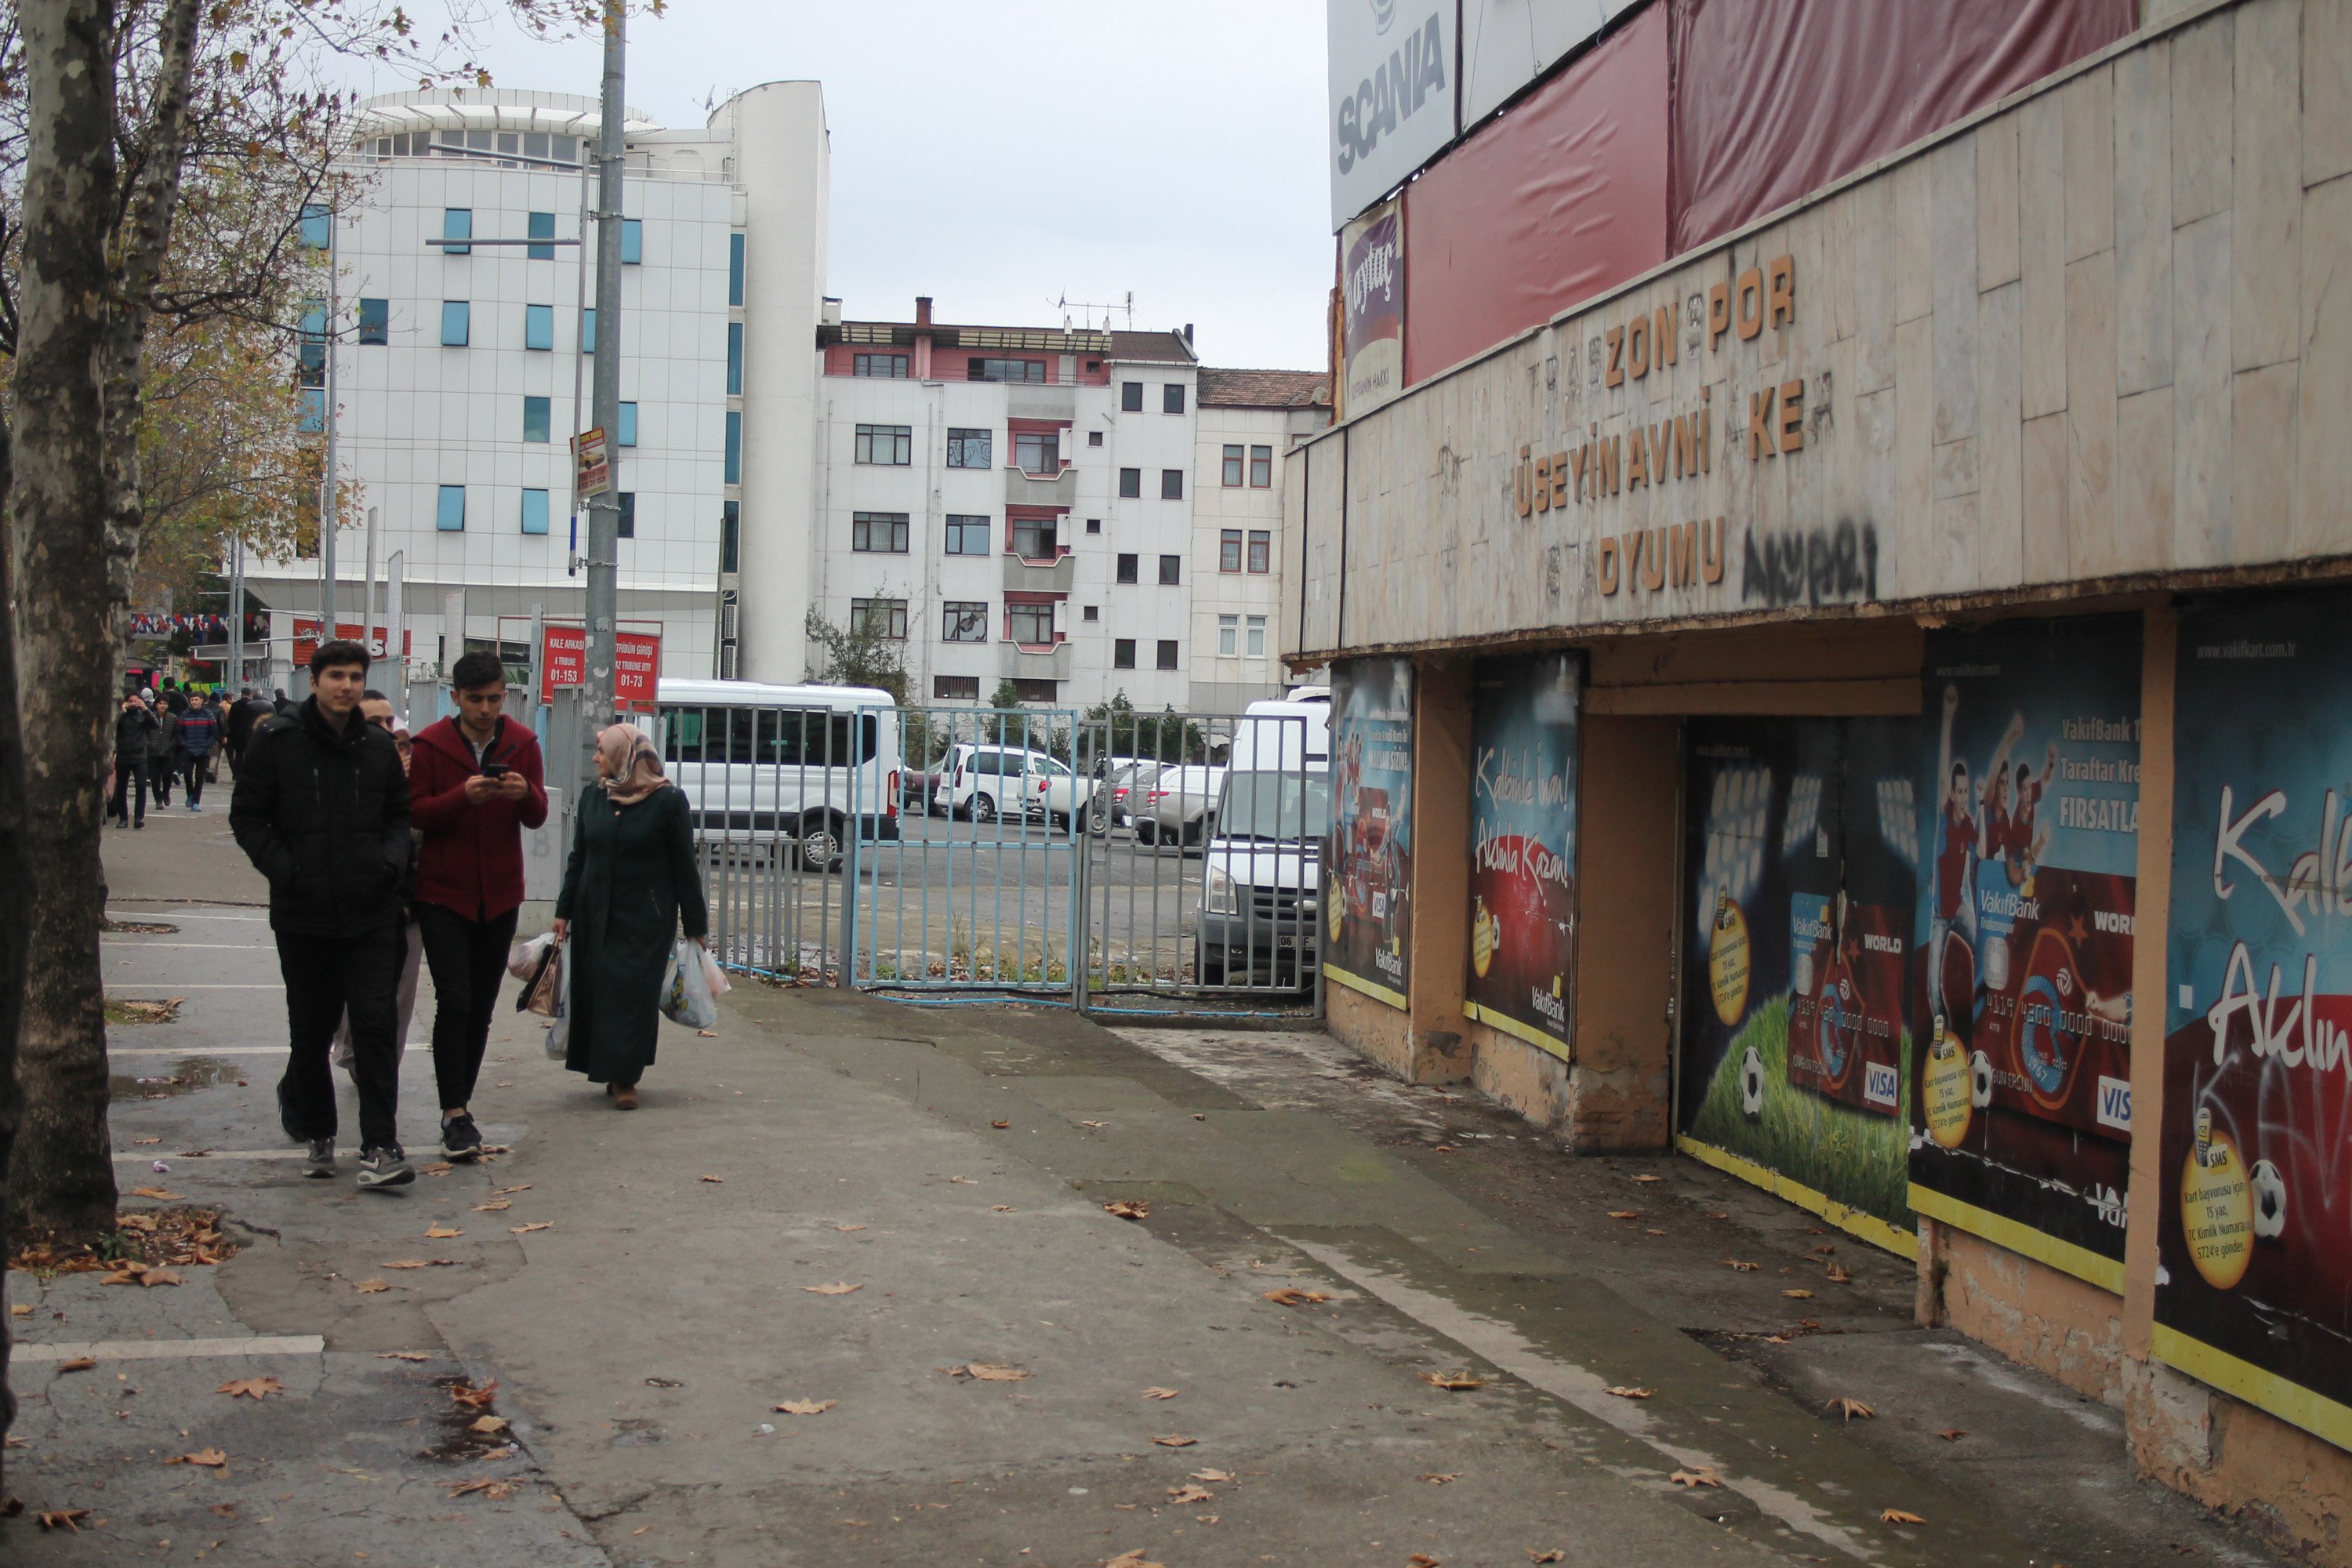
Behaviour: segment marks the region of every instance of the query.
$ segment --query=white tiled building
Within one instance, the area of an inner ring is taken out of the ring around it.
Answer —
[[[1283,458],[1296,443],[1328,426],[1331,413],[1328,374],[1320,372],[1202,368],[1198,372],[1196,476],[1190,699],[1195,710],[1234,712],[1254,700],[1278,695],[1286,686],[1278,655],[1285,606],[1281,566]]]
[[[403,554],[405,616],[415,662],[429,666],[457,651],[442,644],[444,605],[462,592],[467,637],[523,640],[535,605],[553,618],[581,615],[586,520],[572,504],[568,438],[588,426],[595,237],[581,214],[593,200],[594,100],[542,92],[392,94],[370,100],[352,164],[357,196],[332,218],[335,320],[331,351],[338,471],[377,515],[381,558]],[[625,497],[618,595],[624,624],[660,627],[665,674],[709,676],[718,666],[723,595],[769,559],[778,592],[755,595],[791,628],[777,663],[798,662],[795,556],[738,542],[748,538],[803,536],[807,523],[810,353],[823,279],[826,142],[816,84],[785,83],[753,89],[720,106],[705,132],[670,132],[632,116],[624,198],[621,410],[615,485]],[[251,567],[248,585],[272,607],[313,612],[321,600],[317,562],[305,560]],[[342,619],[358,621],[364,536],[351,529],[337,541]],[[772,515],[742,505],[742,479],[765,475]],[[468,239],[546,240],[544,246],[434,243]]]

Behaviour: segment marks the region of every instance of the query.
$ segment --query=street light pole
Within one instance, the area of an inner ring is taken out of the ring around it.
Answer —
[[[625,0],[606,0],[597,186],[596,327],[592,390],[593,421],[605,434],[611,480],[604,491],[588,500],[583,743],[579,782],[592,778],[595,732],[614,712],[620,462],[617,449],[621,334],[621,267],[625,100]]]

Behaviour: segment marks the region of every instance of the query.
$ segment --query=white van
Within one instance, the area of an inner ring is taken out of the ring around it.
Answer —
[[[1253,702],[1237,726],[1206,852],[1198,925],[1198,978],[1204,986],[1247,984],[1308,986],[1318,965],[1317,911],[1322,847],[1329,828],[1329,703],[1311,698]]]
[[[691,805],[698,844],[789,844],[803,868],[822,872],[837,867],[854,810],[867,841],[898,839],[901,725],[893,698],[880,689],[826,685],[771,685],[743,681],[665,678],[659,681],[656,742],[666,770]]]

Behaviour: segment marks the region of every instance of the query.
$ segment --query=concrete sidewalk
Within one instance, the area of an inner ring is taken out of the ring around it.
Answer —
[[[1102,1564],[1133,1550],[1171,1568],[1255,1563],[2269,1563],[2242,1533],[2127,1474],[2113,1414],[1947,1336],[1909,1329],[1910,1268],[1688,1161],[1576,1160],[1474,1096],[1391,1084],[1319,1036],[1107,1027],[1055,1009],[898,1005],[835,992],[739,988],[714,1038],[668,1027],[635,1115],[541,1057],[532,1022],[502,1012],[477,1110],[501,1155],[385,1196],[299,1179],[274,1124],[278,994],[174,987],[197,972],[226,987],[276,978],[258,910],[115,900],[178,931],[108,940],[109,973],[187,1000],[179,1022],[120,1032],[115,1133],[127,1179],[224,1209],[245,1249],[173,1289],[7,1277],[32,1352],[11,1373],[25,1405],[6,1488],[33,1509],[92,1508],[79,1535],[0,1520],[8,1562],[454,1563]],[[188,885],[122,862],[205,855],[153,826],[109,859],[119,886]],[[420,1155],[432,1100],[424,1047],[405,1058],[404,1126]],[[1843,1423],[1821,1407],[1835,1393],[1874,1405],[1876,1418]],[[254,1374],[284,1385],[258,1403],[213,1390]],[[484,1411],[458,1405],[448,1386],[496,1381]],[[227,1455],[221,1468],[163,1462],[209,1447]],[[59,1358],[96,1342],[94,1369],[66,1373]],[[1854,1278],[1828,1283],[1825,1246]]]

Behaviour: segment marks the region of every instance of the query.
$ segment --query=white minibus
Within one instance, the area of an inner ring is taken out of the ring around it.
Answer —
[[[822,873],[838,866],[854,811],[867,841],[899,837],[900,714],[888,692],[874,688],[663,678],[658,684],[657,742],[667,772],[691,805],[698,845],[752,846],[780,843],[792,849],[803,868]]]

